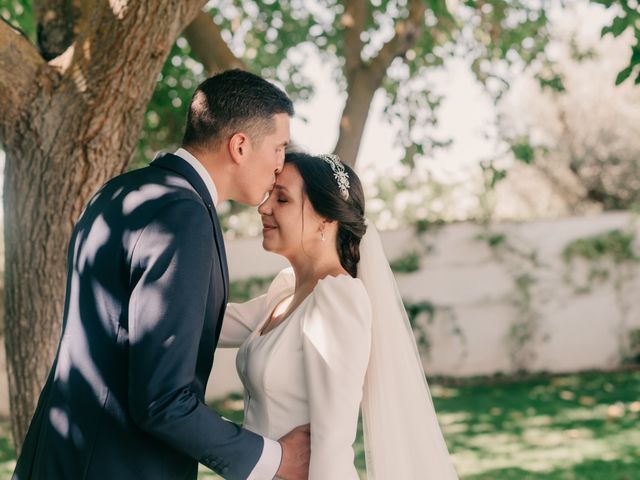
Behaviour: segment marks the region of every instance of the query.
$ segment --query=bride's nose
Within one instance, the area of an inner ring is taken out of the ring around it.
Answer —
[[[269,193],[265,199],[259,206],[258,208],[258,212],[262,215],[271,215],[271,211],[272,211],[270,204],[270,199],[271,195]]]

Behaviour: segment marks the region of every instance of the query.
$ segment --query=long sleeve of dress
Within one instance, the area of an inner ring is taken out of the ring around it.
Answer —
[[[267,293],[243,303],[229,303],[226,309],[218,347],[229,348],[239,347],[254,330],[265,320],[277,303],[285,296],[292,293],[295,285],[295,278],[291,267],[281,271],[274,279],[269,288]]]
[[[309,480],[341,479],[346,480],[359,478],[355,467],[353,446],[356,436],[359,411],[371,345],[371,328],[372,316],[369,298],[363,284],[357,279],[343,275],[336,277],[328,277],[320,281],[316,287],[313,298],[303,322],[303,353],[309,400],[311,432],[311,454]]]

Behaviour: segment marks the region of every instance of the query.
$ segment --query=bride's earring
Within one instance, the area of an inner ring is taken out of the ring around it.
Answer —
[[[321,230],[321,239],[324,243],[325,239],[324,230]]]

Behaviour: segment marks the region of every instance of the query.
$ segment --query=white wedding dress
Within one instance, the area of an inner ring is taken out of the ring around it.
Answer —
[[[372,316],[370,301],[362,281],[347,275],[329,276],[319,281],[311,294],[277,327],[263,335],[259,332],[278,304],[294,293],[295,279],[292,269],[285,269],[277,275],[266,294],[243,304],[228,304],[220,340],[220,346],[240,346],[237,358],[237,368],[245,389],[245,408],[244,427],[258,434],[277,440],[297,426],[311,423],[311,452],[309,480],[357,480],[359,476],[354,465],[354,452],[352,446],[356,437],[359,412],[371,346],[371,332]]]
[[[276,440],[299,425],[311,423],[311,441],[310,480],[347,480],[358,479],[352,446],[356,436],[359,409],[362,411],[367,476],[368,480],[458,480],[457,474],[439,424],[411,326],[395,278],[385,254],[379,234],[370,223],[360,245],[360,259],[357,278],[341,275],[320,280],[313,291],[286,320],[264,335],[260,335],[260,330],[278,304],[294,293],[295,279],[292,269],[283,270],[274,280],[266,294],[243,304],[230,304],[227,309],[221,335],[220,346],[240,346],[236,364],[245,389],[245,428]]]

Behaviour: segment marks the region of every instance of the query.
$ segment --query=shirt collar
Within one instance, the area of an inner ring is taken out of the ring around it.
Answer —
[[[184,148],[179,148],[174,154],[184,160],[192,166],[203,180],[209,192],[215,207],[217,207],[218,201],[218,193],[214,182],[210,174],[198,159]]]

